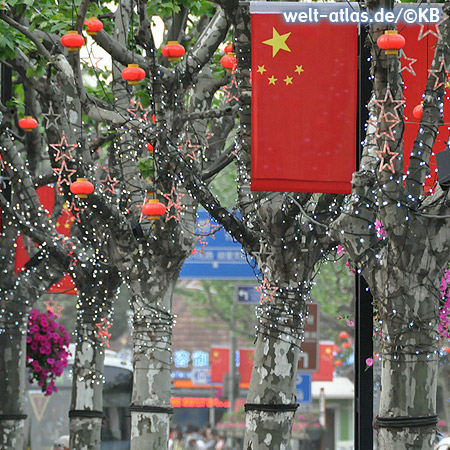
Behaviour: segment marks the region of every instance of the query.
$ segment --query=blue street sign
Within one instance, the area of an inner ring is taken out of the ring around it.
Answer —
[[[253,269],[247,260],[240,244],[234,241],[230,234],[220,227],[216,221],[205,211],[198,211],[198,226],[196,232],[199,235],[197,245],[193,253],[185,262],[181,270],[180,278],[187,279],[216,279],[255,280],[258,273],[258,269]],[[254,266],[253,260],[249,258],[249,259]]]
[[[236,294],[235,299],[237,304],[259,304],[261,297],[261,293],[257,291],[253,285],[237,285],[236,288]]]
[[[209,385],[211,381],[210,376],[210,370],[208,367],[204,368],[200,368],[196,367],[198,368],[193,368],[191,372],[191,380],[194,385]]]
[[[312,391],[311,387],[312,381],[312,373],[299,373],[298,371],[297,376],[296,388],[297,394],[297,402],[303,404],[307,403],[310,404],[312,403]]]

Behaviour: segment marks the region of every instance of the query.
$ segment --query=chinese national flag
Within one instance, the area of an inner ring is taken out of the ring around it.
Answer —
[[[318,372],[313,372],[313,381],[333,381],[334,365],[334,357],[333,353],[334,349],[334,344],[329,344],[319,343],[319,368]]]
[[[405,107],[404,111],[405,121],[405,128],[403,136],[404,154],[404,173],[406,173],[412,148],[418,133],[420,119],[413,117],[413,109],[421,103],[428,75],[434,73],[429,71],[434,55],[437,39],[440,34],[439,25],[402,25],[397,26],[399,31],[406,41],[404,48],[400,51],[401,73],[404,83],[404,89]],[[440,127],[430,160],[430,173],[426,180],[425,192],[429,192],[437,181],[436,154],[448,148],[446,144],[449,138],[450,104],[449,97],[450,85],[447,80],[444,100],[443,119],[444,125]]]
[[[253,366],[254,356],[254,349],[239,349],[239,359],[240,363],[239,368],[240,379],[241,383],[247,384],[250,383],[251,375]]]
[[[50,186],[44,186],[38,188],[36,191],[42,206],[49,216],[52,214],[55,201],[55,194],[54,187]],[[66,273],[61,280],[50,287],[48,292],[53,293],[62,293],[66,294],[77,295],[77,290],[74,282],[71,276]],[[27,252],[22,235],[19,235],[16,241],[15,272],[18,273],[24,269],[24,266],[30,259]],[[56,223],[56,230],[61,234],[68,237],[70,234],[73,218],[72,214],[66,210],[64,208]]]
[[[224,374],[229,372],[229,349],[222,347],[211,347],[210,352],[211,378],[211,383],[223,383]]]
[[[318,23],[285,23],[282,13],[251,13],[252,66],[252,190],[267,191],[342,193],[351,193],[351,178],[355,168],[357,112],[357,80],[358,38],[356,25],[332,24],[324,20]]]

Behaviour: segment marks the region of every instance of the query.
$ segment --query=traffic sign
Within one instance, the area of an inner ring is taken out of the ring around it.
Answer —
[[[319,360],[318,356],[319,342],[319,309],[318,304],[312,304],[308,305],[308,317],[305,324],[304,331],[304,341],[301,345],[301,351],[299,358],[298,369],[304,371],[308,371],[310,372],[319,370]]]
[[[191,380],[194,385],[209,385],[211,382],[210,373],[210,369],[206,367],[207,368],[193,368],[191,372]]]
[[[238,242],[234,241],[231,235],[218,225],[218,223],[205,211],[197,211],[198,223],[197,231],[198,237],[198,241],[193,253],[185,262],[182,267],[180,274],[180,278],[189,279],[216,279],[255,280],[257,274],[259,273],[252,259],[244,254],[242,247]]]
[[[249,285],[236,285],[236,292],[235,299],[236,303],[241,304],[259,304],[261,298],[261,294],[254,288],[257,286]]]
[[[312,404],[312,391],[311,387],[312,383],[312,373],[299,373],[298,371],[297,375],[296,386],[297,398],[297,402],[303,404],[307,403]]]

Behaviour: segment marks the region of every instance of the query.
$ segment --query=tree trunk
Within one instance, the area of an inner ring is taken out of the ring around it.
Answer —
[[[24,447],[24,428],[26,416],[24,413],[24,403],[26,360],[26,317],[24,312],[17,312],[8,318],[5,325],[5,332],[0,333],[0,386],[3,386],[0,390],[0,448],[6,450],[22,450]]]
[[[78,338],[82,340],[77,342],[73,371],[72,397],[71,410],[69,413],[70,421],[70,448],[73,450],[83,450],[87,448],[91,450],[99,450],[101,441],[101,428],[103,412],[102,403],[104,351],[95,340],[92,331],[83,326],[83,330],[78,330]]]
[[[109,328],[103,323],[112,307],[112,300],[121,281],[116,270],[110,266],[98,264],[92,269],[92,277],[86,268],[83,272],[85,277],[77,276],[77,286],[80,292],[79,297],[77,324],[77,342],[73,368],[72,396],[70,416],[70,450],[100,450],[101,438],[101,429],[103,414],[103,402],[104,362],[105,354],[104,347],[108,344],[109,336],[103,336],[99,333],[108,333]]]
[[[388,418],[388,423],[379,427],[378,439],[380,450],[419,448],[423,450],[433,450],[436,436],[435,423],[424,426],[417,426],[410,420],[420,417],[431,417],[436,415],[436,402],[438,359],[438,339],[439,297],[436,287],[433,291],[428,284],[439,286],[439,276],[434,276],[428,266],[426,281],[408,271],[396,270],[381,270],[369,284],[377,296],[382,290],[385,296],[377,302],[379,315],[382,322],[382,352],[382,363],[380,405],[378,417],[382,420]],[[402,418],[411,425],[401,427],[394,421],[390,425],[389,418]],[[373,286],[374,281],[379,286],[388,286],[381,290]]]
[[[246,407],[246,429],[244,450],[280,450],[288,448],[297,405],[296,398],[296,379],[301,338],[303,331],[303,320],[306,310],[306,296],[300,298],[296,289],[279,287],[273,292],[270,287],[262,290],[262,294],[266,297],[260,308],[259,317],[260,323],[251,378]]]
[[[172,346],[171,338],[172,328],[171,303],[173,290],[175,285],[175,280],[158,279],[157,276],[148,274],[147,284],[150,292],[155,292],[153,296],[144,298],[136,295],[136,287],[131,286],[133,294],[134,322],[133,364],[133,389],[131,411],[131,450],[158,450],[167,448],[170,428],[170,421],[172,410],[170,401],[171,395],[171,381],[170,377]]]

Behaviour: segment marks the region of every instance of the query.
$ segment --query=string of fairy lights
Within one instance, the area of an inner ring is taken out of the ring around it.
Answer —
[[[308,301],[309,289],[305,292],[305,287],[288,287],[284,289],[278,286],[280,280],[274,280],[266,289],[269,293],[272,286],[276,286],[280,288],[273,296],[274,301],[266,301],[259,307],[260,331],[263,335],[275,335],[278,339],[287,333],[282,329],[292,322],[300,325],[289,325],[291,336],[295,340],[302,340],[301,325],[305,312],[302,305]],[[159,134],[155,126],[143,131],[141,127],[137,128],[132,123],[130,128],[123,126],[119,129],[122,135],[133,133],[132,141],[136,143],[136,134],[144,136],[136,149],[130,151],[129,145],[125,142],[122,144],[116,140],[112,143],[113,152],[119,156],[120,169],[122,173],[128,169],[127,164],[122,164],[122,156],[126,155],[135,160],[139,154],[145,153],[145,136],[150,132],[153,139],[158,139]],[[256,207],[254,195],[245,194],[240,200],[240,207],[247,212],[245,216],[245,222],[261,226],[262,219],[258,215],[258,207],[271,203],[271,196],[267,195],[259,199]],[[388,196],[383,188],[384,183],[380,180],[376,180],[373,191],[373,197],[359,198],[359,202],[365,203],[367,207],[375,211],[379,208],[378,194],[383,194],[383,198],[387,198],[391,201],[396,200]],[[249,175],[245,161],[241,156],[246,153],[242,149],[248,148],[248,142],[238,142],[237,162],[239,167],[238,177],[244,186],[249,186]],[[165,332],[171,327],[166,316],[167,312],[156,309],[154,315],[155,320],[150,322],[150,327],[163,328]],[[297,226],[291,235],[282,237],[286,241],[293,236],[295,241],[301,241],[300,237],[304,234],[306,222],[303,217],[309,218],[307,214],[302,214],[302,221]],[[271,253],[272,242],[265,241],[263,251],[256,259],[262,264],[262,272],[271,270],[264,262],[264,257]],[[133,191],[126,192],[133,197],[142,195],[142,187],[140,183],[136,184],[129,184]],[[160,172],[161,166],[160,158],[170,157],[170,151],[166,156],[159,153],[163,150],[157,149],[155,161],[156,173]],[[372,222],[367,221],[368,235],[373,235]],[[244,58],[241,46],[238,50],[240,61]],[[190,161],[192,173],[197,173],[193,161]],[[424,143],[422,147],[431,152],[431,147]],[[124,208],[123,204],[115,203],[117,208]],[[92,242],[96,244],[103,242],[95,238]],[[408,206],[408,202],[400,202],[400,206]],[[90,215],[86,209],[81,215]],[[121,110],[116,108],[115,112],[121,115]],[[395,143],[399,145],[401,138],[397,138]],[[248,133],[243,124],[243,134]],[[250,207],[254,207],[254,211],[247,211]],[[400,177],[395,183],[401,183]],[[314,231],[314,227],[310,226],[310,231]],[[129,163],[134,169],[134,163]],[[411,175],[409,179],[415,181]],[[114,102],[110,104],[115,108]],[[195,187],[201,189],[200,185]],[[148,241],[145,245],[149,247]],[[253,254],[254,250],[248,253]],[[135,327],[139,327],[138,322]],[[421,157],[420,153],[417,157]]]

